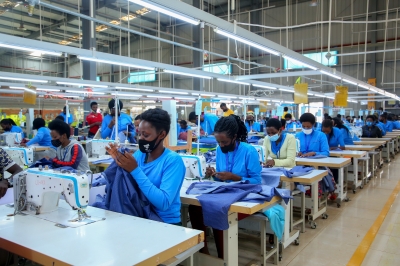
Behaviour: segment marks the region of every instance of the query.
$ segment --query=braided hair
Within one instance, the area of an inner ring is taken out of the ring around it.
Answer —
[[[166,131],[167,136],[170,130],[171,120],[170,116],[167,111],[157,108],[154,109],[150,109],[141,114],[141,120],[149,122],[157,131],[158,133],[162,131]]]
[[[340,129],[345,128],[348,133],[350,133],[348,128],[345,126],[344,126],[342,121],[338,118],[333,118],[334,124],[336,124],[336,127]]]
[[[228,137],[233,138],[237,135],[237,140],[241,142],[247,142],[247,129],[243,121],[241,121],[240,117],[235,115],[231,115],[229,116],[220,118],[217,122],[215,126],[214,131],[216,133],[226,133]]]
[[[328,142],[334,134],[333,131],[333,127],[332,120],[326,119],[322,122],[322,127],[329,128],[331,128],[331,131],[328,137]]]

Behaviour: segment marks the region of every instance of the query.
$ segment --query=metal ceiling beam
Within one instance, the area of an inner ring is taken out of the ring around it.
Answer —
[[[257,79],[276,78],[285,77],[289,77],[296,76],[294,77],[303,76],[320,75],[322,74],[318,71],[311,70],[309,71],[299,71],[291,72],[271,73],[267,74],[247,75],[239,76],[235,79],[238,80],[244,80]]]
[[[369,100],[367,99],[382,98],[387,98],[387,96],[377,96],[373,95],[375,96],[363,96],[349,97],[349,99],[364,99]]]

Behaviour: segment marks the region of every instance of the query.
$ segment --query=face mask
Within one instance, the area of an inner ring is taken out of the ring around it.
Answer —
[[[280,136],[279,134],[276,134],[272,136],[269,136],[269,138],[271,142],[274,142],[278,140]]]
[[[56,148],[61,146],[62,144],[62,142],[58,139],[54,140],[51,140],[51,144],[55,147],[56,147]]]
[[[379,122],[383,123],[385,121],[383,120],[379,120]]]
[[[11,128],[4,128],[4,131],[11,131]]]
[[[252,120],[246,120],[246,121],[249,125],[253,124],[254,121]]]
[[[311,134],[313,131],[313,129],[306,129],[302,128],[303,133],[307,135]]]
[[[289,120],[285,122],[288,124],[291,124],[292,122],[293,121]]]
[[[230,143],[232,144],[222,147],[220,146],[222,152],[226,154],[227,152],[228,154],[228,152],[233,150],[235,146],[235,141],[234,141],[232,142]]]
[[[157,137],[152,141],[148,141],[143,139],[139,139],[139,143],[138,141],[140,151],[143,153],[150,153],[156,149],[161,142],[163,140],[161,140],[156,144],[158,137]]]
[[[374,124],[371,122],[366,122],[366,125],[370,127]]]

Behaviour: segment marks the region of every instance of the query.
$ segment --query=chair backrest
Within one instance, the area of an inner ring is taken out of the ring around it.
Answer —
[[[190,153],[192,149],[192,130],[188,130],[187,133],[188,131],[187,137],[188,135],[187,143],[186,145],[176,146],[170,146],[169,144],[169,140],[168,135],[164,140],[164,147],[165,147],[173,151],[185,150]]]

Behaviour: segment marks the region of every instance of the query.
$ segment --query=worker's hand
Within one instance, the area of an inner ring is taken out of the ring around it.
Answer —
[[[268,168],[275,166],[275,161],[273,160],[269,160],[263,165]]]
[[[132,154],[126,151],[125,152],[124,154],[118,152],[117,159],[116,161],[118,165],[119,166],[125,170],[130,173],[138,167],[137,161],[136,160],[132,155]]]
[[[97,126],[101,126],[102,124],[102,122],[96,122],[95,125]],[[114,119],[114,121],[115,121],[115,120]]]
[[[115,124],[115,117],[114,117],[109,124],[108,126],[111,130],[114,126]]]
[[[0,181],[0,198],[1,198],[6,194],[8,187],[8,182],[7,180],[4,180]]]
[[[223,181],[229,181],[227,180],[236,181],[241,181],[242,178],[241,177],[234,174],[230,172],[219,172],[215,174],[216,178],[217,178]]]
[[[314,152],[309,152],[304,154],[303,154],[299,157],[304,157],[302,158],[314,156],[317,154]]]
[[[106,150],[109,155],[116,161],[117,161],[118,149],[119,148],[117,144],[111,143],[109,145],[105,147]]]
[[[20,143],[20,146],[25,147],[26,147],[26,143]]]
[[[214,167],[207,167],[206,170],[206,174],[205,172],[206,177],[211,177],[215,175],[216,173],[216,171]]]

